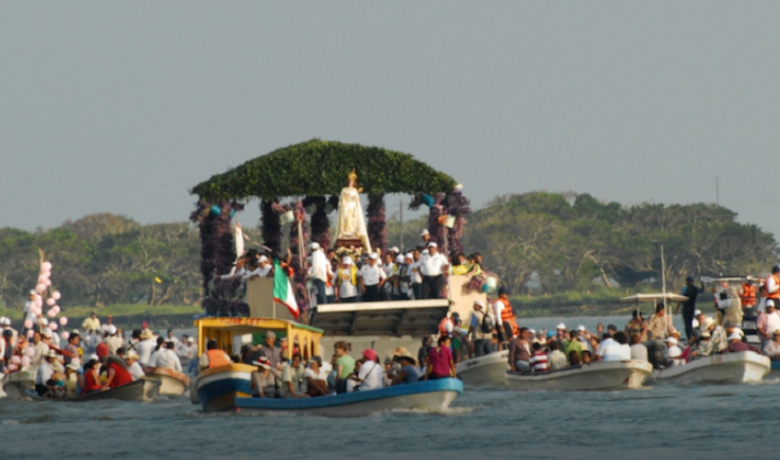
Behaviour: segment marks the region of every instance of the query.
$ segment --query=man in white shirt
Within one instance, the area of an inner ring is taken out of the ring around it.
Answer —
[[[378,264],[378,255],[373,251],[369,256],[368,263],[362,266],[358,273],[359,278],[364,301],[370,302],[379,300],[380,288],[386,279],[386,275],[384,271]]]
[[[141,366],[138,361],[139,356],[138,353],[131,349],[127,352],[125,360],[128,366],[128,370],[132,376],[134,381],[141,378],[145,378],[145,374]]]
[[[383,386],[383,372],[382,367],[376,362],[377,354],[373,349],[368,349],[363,352],[363,357],[365,360],[361,366],[357,378],[357,382],[358,382],[354,388],[355,391],[364,391],[382,388]]]
[[[180,361],[174,350],[176,345],[173,342],[169,341],[162,347],[158,351],[155,356],[154,362],[149,361],[148,367],[166,368],[181,373],[182,369]]]
[[[145,329],[141,335],[141,340],[135,347],[135,348],[139,355],[139,361],[142,366],[147,366],[151,356],[157,345],[153,335],[149,329]]]
[[[54,369],[53,364],[57,356],[55,350],[48,350],[46,353],[45,358],[38,367],[36,372],[35,385],[36,391],[40,397],[48,391],[47,383],[54,373]]]
[[[430,242],[428,245],[428,256],[421,258],[421,264],[420,268],[423,279],[422,285],[423,295],[423,299],[435,299],[440,297],[443,286],[443,274],[448,270],[449,263],[446,257],[438,252],[438,248],[436,242]]]
[[[332,276],[330,264],[325,254],[320,246],[317,242],[314,242],[309,246],[312,251],[311,258],[311,264],[310,277],[317,291],[317,305],[323,305],[328,303],[326,292],[326,285],[330,276]]]

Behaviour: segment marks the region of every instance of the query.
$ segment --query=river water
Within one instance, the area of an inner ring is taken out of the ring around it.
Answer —
[[[364,417],[337,419],[300,415],[248,416],[237,414],[205,414],[185,399],[163,400],[146,403],[107,401],[78,404],[0,400],[0,459],[80,459],[169,458],[174,459],[339,458],[383,459],[410,458],[590,458],[727,458],[734,459],[768,457],[780,449],[780,380],[768,380],[759,385],[680,387],[651,387],[633,391],[609,392],[522,392],[505,389],[468,387],[447,412],[434,413],[410,411],[383,413]],[[604,319],[568,319],[571,323],[590,325]],[[558,320],[547,318],[538,322],[553,327]]]

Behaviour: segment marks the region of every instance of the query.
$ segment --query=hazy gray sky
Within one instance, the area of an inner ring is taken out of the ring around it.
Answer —
[[[773,233],[780,229],[779,200],[774,198],[780,141],[780,31],[780,2],[456,2],[239,2],[159,1],[101,2],[1,2],[0,12],[0,225],[29,229],[58,226],[63,220],[103,211],[124,214],[144,223],[186,220],[194,200],[187,190],[202,180],[276,148],[314,138],[364,143],[408,152],[459,179],[476,208],[498,195],[539,190],[588,192],[600,199],[624,202],[715,202],[715,175],[720,175],[720,201],[739,213],[741,221],[756,223]]]

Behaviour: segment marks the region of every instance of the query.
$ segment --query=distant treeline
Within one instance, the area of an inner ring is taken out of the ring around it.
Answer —
[[[482,252],[486,269],[495,271],[514,294],[551,294],[592,289],[595,279],[608,287],[616,281],[624,287],[635,287],[653,279],[656,286],[660,286],[660,244],[664,245],[667,277],[670,287],[676,289],[686,275],[755,274],[766,271],[777,262],[778,246],[773,236],[755,226],[736,222],[736,214],[728,209],[708,204],[678,205],[643,204],[627,207],[614,202],[602,203],[589,195],[542,193],[502,196],[468,217],[463,243],[467,252]],[[54,229],[29,232],[11,228],[0,228],[0,302],[11,308],[21,308],[28,290],[35,286],[38,272],[38,248],[43,249],[54,265],[52,279],[63,295],[63,306],[98,306],[122,303],[131,303],[192,305],[200,302],[200,242],[197,229],[189,223],[141,225],[128,218],[111,214],[96,214],[65,223]],[[420,241],[419,234],[428,219],[424,218],[403,224],[404,246],[410,247]],[[399,245],[401,225],[392,219],[388,221],[388,241],[390,245]],[[243,227],[254,241],[260,241],[259,231]]]

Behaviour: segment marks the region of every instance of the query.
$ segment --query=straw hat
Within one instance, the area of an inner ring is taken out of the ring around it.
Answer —
[[[151,330],[147,329],[144,329],[141,334],[140,338],[143,340],[153,339],[153,334]]]

